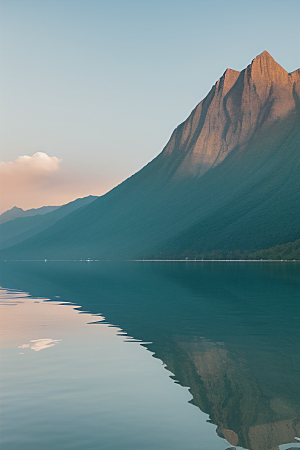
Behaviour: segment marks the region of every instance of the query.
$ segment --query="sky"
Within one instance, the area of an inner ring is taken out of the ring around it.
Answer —
[[[16,205],[25,209],[47,205],[59,205],[89,194],[101,195],[137,171],[154,158],[165,146],[174,128],[188,117],[193,108],[205,97],[213,85],[228,67],[238,70],[244,69],[255,56],[266,50],[289,72],[300,68],[300,4],[298,0],[162,0],[0,0],[0,22],[1,104],[0,109],[1,137],[0,188],[1,194],[0,213]]]

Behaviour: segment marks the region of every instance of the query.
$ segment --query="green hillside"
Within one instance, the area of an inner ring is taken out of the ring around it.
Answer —
[[[300,260],[300,238],[298,240],[284,244],[275,246],[270,248],[261,250],[253,253],[248,256],[252,259],[273,260]]]

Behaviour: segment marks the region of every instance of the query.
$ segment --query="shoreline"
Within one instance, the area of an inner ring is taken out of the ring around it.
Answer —
[[[300,262],[300,260],[282,260],[284,259],[278,260],[273,259],[271,260],[262,260],[264,259],[256,260],[251,260],[249,259],[245,260],[241,259],[241,260],[234,259],[230,260],[206,259],[175,259],[142,259],[122,260],[94,259],[96,260],[90,259],[58,260],[47,259],[43,260],[42,258],[37,260],[4,260],[0,261],[1,262],[46,262],[89,262],[87,263],[94,262],[182,262],[189,263],[194,262],[192,263],[211,262]]]

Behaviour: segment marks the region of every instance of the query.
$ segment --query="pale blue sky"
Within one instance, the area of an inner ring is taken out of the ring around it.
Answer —
[[[227,67],[242,70],[258,54],[266,49],[289,72],[300,67],[299,17],[300,11],[300,0],[225,0],[1,0],[1,119],[2,125],[1,160],[7,162],[25,154],[30,155],[40,151],[63,160],[64,170],[71,172],[81,171],[81,183],[93,181],[98,194],[135,172],[160,152],[175,127],[187,117],[193,108],[208,92]]]

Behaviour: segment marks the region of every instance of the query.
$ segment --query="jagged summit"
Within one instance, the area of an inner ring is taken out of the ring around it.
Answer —
[[[200,102],[185,122],[180,125],[174,132],[164,151],[168,155],[172,156],[171,164],[173,177],[201,176],[209,169],[219,164],[234,149],[244,146],[261,130],[269,127],[277,120],[287,117],[296,107],[294,90],[300,94],[297,81],[300,77],[297,70],[291,75],[276,62],[268,52],[265,51],[259,55],[241,72],[231,69],[227,69],[213,87],[205,99]]]
[[[246,69],[247,75],[257,82],[264,83],[268,82],[271,83],[275,83],[284,85],[291,83],[290,77],[288,73],[281,65],[277,63],[271,55],[266,51],[257,56]]]
[[[255,57],[247,67],[255,65],[259,65],[260,66],[262,71],[263,71],[267,68],[271,68],[271,70],[277,67],[278,65],[282,70],[282,66],[278,63],[276,61],[271,55],[268,51],[264,50],[263,52]]]
[[[225,80],[233,85],[237,79],[238,75],[245,72],[247,74],[247,78],[255,78],[257,82],[260,77],[264,83],[269,82],[274,82],[284,84],[290,82],[289,75],[295,74],[300,71],[299,69],[290,74],[278,63],[275,60],[266,50],[254,58],[251,62],[243,71],[239,71],[229,68],[227,68],[220,79],[216,83],[217,87],[221,84],[223,80]]]
[[[258,62],[258,61],[262,64],[269,63],[273,64],[275,61],[276,65],[277,63],[273,57],[270,54],[267,50],[264,50],[263,52],[258,55],[252,60],[251,64],[255,63],[253,62]]]
[[[228,68],[227,68],[220,79],[218,80],[216,84],[216,88],[218,91],[222,91],[223,96],[224,94],[225,96],[232,87],[236,81],[240,73],[241,72]]]

